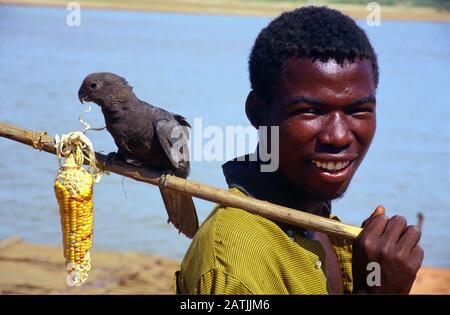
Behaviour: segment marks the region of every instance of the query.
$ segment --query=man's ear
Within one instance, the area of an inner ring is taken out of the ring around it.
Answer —
[[[267,125],[265,117],[266,117],[267,103],[252,90],[249,93],[247,97],[245,106],[246,114],[249,120],[253,126],[257,129],[260,127],[258,126]]]

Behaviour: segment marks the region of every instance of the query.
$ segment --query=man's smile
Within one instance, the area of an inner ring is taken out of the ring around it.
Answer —
[[[350,163],[352,161],[336,161],[334,162],[330,161],[328,162],[324,161],[312,160],[312,163],[317,167],[320,169],[331,172],[337,172],[341,170],[346,168]]]
[[[354,171],[355,163],[355,158],[352,159],[348,158],[333,159],[312,159],[310,165],[316,175],[322,180],[326,182],[333,183],[337,183],[342,182],[349,179],[352,175]]]

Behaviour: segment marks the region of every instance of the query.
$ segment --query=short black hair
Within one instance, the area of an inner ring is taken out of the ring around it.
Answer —
[[[336,10],[321,6],[306,6],[282,14],[274,20],[265,28],[259,34],[252,49],[249,60],[249,68],[251,87],[257,95],[270,102],[273,89],[282,77],[286,61],[291,58],[305,58],[324,61],[332,59],[341,64],[346,60],[353,62],[357,58],[370,60],[372,66],[375,85],[378,85],[378,68],[377,57],[371,44],[365,32],[357,25],[353,19]]]

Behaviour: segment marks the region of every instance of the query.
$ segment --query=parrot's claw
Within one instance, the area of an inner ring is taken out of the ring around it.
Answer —
[[[110,165],[116,161],[118,161],[119,160],[118,155],[116,152],[110,152],[110,153],[106,155],[105,162],[104,160],[103,166]]]

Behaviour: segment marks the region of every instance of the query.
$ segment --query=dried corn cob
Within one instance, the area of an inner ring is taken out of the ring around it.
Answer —
[[[66,259],[66,268],[69,273],[67,277],[67,283],[71,286],[78,286],[83,284],[87,279],[91,266],[89,250],[91,249],[93,236],[93,192],[94,176],[99,179],[100,172],[95,166],[95,154],[89,139],[81,133],[75,132],[67,135],[63,135],[60,141],[57,136],[57,153],[59,158],[65,156],[65,162],[58,171],[54,184],[55,193],[59,204],[61,225],[63,238],[64,256]],[[89,169],[93,170],[94,175],[92,174],[82,166],[85,160],[89,161],[90,165]]]

